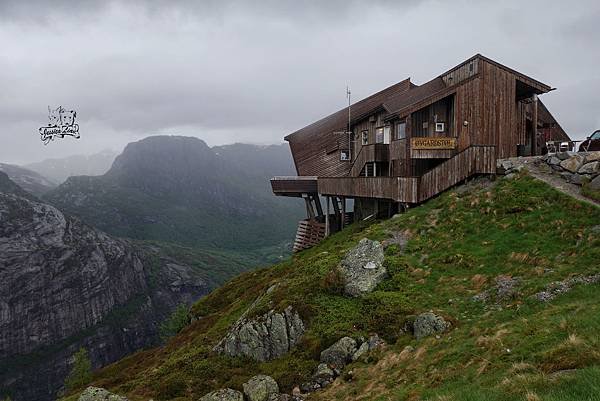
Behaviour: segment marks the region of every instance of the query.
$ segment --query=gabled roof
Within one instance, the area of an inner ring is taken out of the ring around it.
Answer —
[[[351,112],[353,120],[359,119],[370,114],[378,108],[382,107],[385,101],[393,97],[406,92],[414,86],[410,81],[410,77],[404,80],[351,105]],[[348,122],[348,109],[344,108],[322,119],[288,135],[283,139],[288,140],[293,136],[305,134],[309,135],[330,132],[345,130]]]
[[[433,79],[420,86],[411,83],[409,78],[387,88],[351,105],[352,122],[355,122],[379,110],[386,111],[391,119],[394,115],[399,116],[402,111],[406,111],[410,107],[437,95],[444,95],[460,84],[452,85],[447,85],[442,77],[476,59],[480,59],[515,75],[519,81],[525,84],[525,88],[539,94],[551,91],[551,87],[505,66],[480,54],[479,53]],[[295,136],[304,135],[315,135],[345,130],[348,122],[348,109],[344,108],[322,119],[288,135],[283,139],[288,140]]]

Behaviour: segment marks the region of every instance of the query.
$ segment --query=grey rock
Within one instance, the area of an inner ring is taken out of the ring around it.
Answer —
[[[559,172],[564,171],[562,167],[559,165],[552,165],[550,166],[552,170]]]
[[[255,319],[249,320],[242,318],[234,325],[216,347],[214,351],[234,357],[244,356],[260,362],[277,358],[289,352],[300,339],[305,330],[304,325],[298,313],[290,306],[282,312],[271,311]]]
[[[352,356],[352,361],[354,361],[358,360],[358,359],[369,351],[369,343],[365,341],[366,342],[363,342],[357,350]]]
[[[514,173],[510,173],[505,176],[505,179],[510,180],[514,179],[516,178],[516,174]]]
[[[500,303],[508,301],[512,299],[518,295],[518,287],[520,283],[520,279],[511,277],[511,276],[500,275],[495,278],[495,282],[493,287],[476,295],[472,298],[474,301],[487,302],[493,299],[496,303]]]
[[[573,155],[567,159],[563,160],[560,164],[560,166],[566,170],[571,172],[574,173],[580,168],[583,163],[584,159],[582,155],[576,154]]]
[[[587,175],[577,174],[572,174],[569,180],[570,183],[578,185],[582,185],[586,180],[589,180],[589,177]]]
[[[554,165],[558,165],[561,163],[561,159],[555,156],[550,156],[546,161],[549,165],[554,166]]]
[[[565,171],[561,173],[560,174],[561,178],[562,178],[567,181],[570,181],[573,174],[569,172]]]
[[[344,279],[345,287],[345,293],[350,296],[357,297],[372,291],[387,275],[387,269],[383,266],[384,254],[383,245],[379,242],[363,238],[357,246],[348,251],[341,263],[341,272]]]
[[[590,162],[582,165],[577,171],[580,174],[586,174],[595,175],[599,173],[600,169],[600,161],[593,161],[595,162]]]
[[[217,390],[207,394],[200,398],[200,401],[244,401],[244,397],[242,393],[238,391],[229,388]]]
[[[208,292],[208,287],[196,270],[163,255],[155,248],[112,237],[81,222],[19,189],[5,174],[0,173],[0,366],[10,366],[14,363],[44,351],[44,358],[34,358],[29,365],[19,364],[19,369],[0,369],[0,387],[16,399],[47,401],[54,399],[71,367],[73,354],[81,347],[86,347],[94,370],[143,348],[155,345],[159,342],[157,322],[165,320],[180,303],[188,304]],[[123,319],[108,319],[118,315]]]
[[[588,163],[596,161],[600,161],[600,151],[592,151],[594,152],[589,152],[585,154],[585,163]]]
[[[277,383],[272,377],[264,375],[258,375],[253,377],[247,382],[243,384],[243,390],[246,397],[248,401],[268,401],[271,397],[273,395],[279,394],[279,388]]]
[[[596,274],[587,276],[576,276],[561,281],[557,281],[550,284],[542,291],[535,294],[534,297],[541,302],[547,302],[552,300],[558,296],[571,290],[574,285],[586,285],[600,283],[600,273]]]
[[[600,175],[596,177],[589,183],[589,188],[590,188],[594,190],[600,190]]]
[[[511,161],[506,159],[504,160],[499,160],[497,163],[497,167],[505,171],[505,172],[509,171],[514,168],[514,163]]]
[[[86,388],[83,392],[78,399],[78,401],[128,401],[128,399],[126,398],[112,393],[103,388],[95,387],[91,387]]]
[[[442,333],[446,331],[450,327],[450,323],[445,321],[444,318],[435,314],[430,312],[426,312],[421,314],[417,316],[413,324],[414,336],[418,339],[429,336],[433,334]]]
[[[326,383],[331,383],[335,378],[335,372],[325,363],[320,363],[312,377],[312,380],[322,386]]]
[[[376,334],[374,334],[369,337],[368,342],[369,350],[372,350],[381,346],[384,345],[384,341]]]
[[[349,337],[343,337],[331,346],[320,353],[320,361],[327,364],[333,368],[342,369],[344,366],[352,361],[352,357],[357,350],[357,344],[355,340]]]
[[[576,153],[569,151],[565,151],[567,152],[559,152],[555,154],[556,157],[562,161],[563,160],[565,160],[576,154]]]

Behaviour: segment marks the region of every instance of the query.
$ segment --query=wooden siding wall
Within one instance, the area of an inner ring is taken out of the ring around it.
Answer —
[[[330,133],[314,136],[301,137],[290,140],[290,146],[297,169],[298,175],[311,176],[332,176],[330,177],[344,176],[348,173],[351,167],[351,161],[340,161],[340,151],[343,149],[348,149],[348,142],[347,135],[339,135],[332,132]],[[336,150],[330,151],[334,147],[331,143],[337,143]]]
[[[488,62],[482,62],[481,68],[483,79],[482,95],[484,119],[484,124],[479,136],[475,137],[473,143],[477,145],[495,145],[498,159],[517,156],[517,146],[520,142],[520,135],[517,130],[516,76],[512,73]]]
[[[448,72],[442,76],[442,79],[447,86],[455,85],[471,77],[476,75],[479,71],[479,59],[475,58],[467,61],[456,68]]]
[[[319,179],[319,193],[323,195],[355,197],[389,199],[399,202],[416,203],[417,201],[418,178],[412,177],[358,177],[328,178],[324,177]]]
[[[404,175],[405,171],[406,171],[408,139],[402,139],[400,140],[392,140],[389,146],[389,155],[391,166],[391,176],[399,176]]]
[[[483,114],[481,108],[481,78],[476,78],[458,87],[456,92],[454,105],[455,111],[455,125],[454,127],[457,138],[457,152],[460,152],[468,148],[472,144],[474,139],[480,135],[482,128]],[[466,127],[464,124],[465,120],[467,123]]]
[[[412,136],[416,137],[439,136],[453,136],[454,129],[453,124],[453,95],[438,101],[427,107],[412,114]],[[445,123],[445,132],[441,133],[435,132],[435,117],[437,114],[437,122],[441,122]],[[427,128],[423,128],[423,122],[428,124]]]

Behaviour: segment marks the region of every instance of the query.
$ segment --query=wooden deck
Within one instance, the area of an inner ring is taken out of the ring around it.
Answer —
[[[386,199],[406,203],[420,203],[455,185],[474,174],[494,174],[496,169],[495,146],[471,146],[447,160],[420,177],[318,177],[318,192],[322,195],[332,196],[373,198]]]
[[[287,196],[300,197],[304,194],[317,193],[318,188],[317,183],[317,177],[309,176],[293,176],[285,177],[277,176],[279,177],[274,177],[270,180],[272,188],[274,194],[280,196]]]

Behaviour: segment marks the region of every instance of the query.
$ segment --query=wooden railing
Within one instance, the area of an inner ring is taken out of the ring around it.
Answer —
[[[357,155],[352,165],[352,167],[348,175],[352,177],[356,177],[359,176],[362,169],[367,162],[380,161],[384,162],[389,160],[389,144],[378,143],[377,144],[363,145]]]
[[[318,192],[323,195],[350,197],[358,197],[387,199],[405,203],[418,203],[428,199],[475,174],[495,174],[495,146],[472,146],[457,154],[452,158],[445,161],[420,177],[318,177]]]
[[[421,202],[430,198],[471,176],[475,174],[491,174],[496,172],[495,146],[471,146],[453,157],[437,166],[425,174],[420,178],[418,198],[420,203]]]

